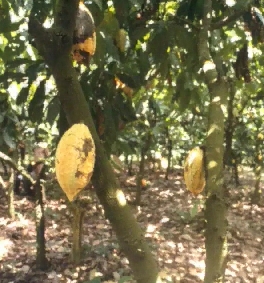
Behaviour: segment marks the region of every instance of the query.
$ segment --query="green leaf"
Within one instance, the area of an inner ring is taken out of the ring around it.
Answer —
[[[96,277],[94,278],[88,282],[86,283],[101,283],[101,277]]]
[[[2,0],[1,3],[1,7],[3,10],[4,11],[7,13],[9,13],[10,8],[9,10],[9,4],[7,0]]]
[[[140,51],[139,57],[138,62],[139,60],[139,68],[142,81],[144,80],[146,76],[150,69],[150,66],[149,57],[146,52]]]
[[[12,23],[9,18],[5,18],[0,20],[0,33],[4,33],[2,34],[8,33],[13,31],[17,31],[19,27],[24,21],[24,19],[19,21],[20,22],[14,23]]]
[[[30,59],[26,58],[18,58],[16,59],[15,59],[9,62],[7,62],[6,66],[11,68],[15,68],[20,66],[24,64],[29,64],[35,62]]]
[[[115,111],[113,111],[112,105],[108,103],[104,105],[104,110],[105,128],[104,138],[106,150],[109,154],[112,145],[116,139],[117,137],[117,125],[118,117]]]
[[[132,278],[131,276],[124,276],[120,278],[118,282],[119,283],[129,282],[133,279]]]
[[[135,28],[131,31],[130,32],[130,39],[132,47],[136,44],[138,40],[142,40],[143,38],[150,30],[149,28],[144,26],[140,26],[140,27]]]
[[[27,88],[22,88],[17,97],[16,100],[17,105],[19,105],[24,104],[27,100],[29,93],[29,87],[25,87]]]
[[[116,16],[120,24],[121,27],[125,22],[126,21],[129,14],[130,9],[130,5],[129,1],[117,0],[113,0],[114,5],[116,13]]]
[[[46,80],[42,80],[44,81],[41,81],[38,87],[35,92],[34,96],[30,102],[28,109],[28,111],[29,117],[32,122],[39,122],[41,121],[43,117],[43,113],[45,97],[45,86]]]
[[[168,42],[169,40],[168,36],[169,34],[167,28],[163,25],[161,25],[152,35],[150,42],[148,46],[149,52],[152,53],[154,59],[156,63],[160,63],[163,62],[165,57],[167,57]]]
[[[141,7],[141,6],[144,2],[144,0],[129,0],[129,2],[133,5],[131,6],[136,6]]]
[[[119,92],[116,96],[114,103],[114,106],[117,112],[120,116],[123,121],[127,122],[131,122],[137,119],[135,110],[132,104],[132,101],[129,99],[124,98],[124,96],[120,93]]]
[[[18,4],[20,3],[17,3],[22,1],[14,0],[16,1],[13,0],[9,0],[11,7],[17,16],[19,13],[19,7],[22,5],[20,4],[24,5],[22,3]]]
[[[119,23],[114,13],[109,11],[107,11],[104,16],[104,17],[103,21],[100,26],[100,30],[110,37],[113,38],[114,38],[119,29],[120,28]]]
[[[114,44],[114,42],[112,38],[107,36],[105,39],[105,42],[106,52],[109,57],[112,57],[113,60],[120,61],[118,50],[118,49]]]
[[[105,63],[106,47],[105,37],[104,33],[101,31],[97,32],[96,41],[96,51],[93,57],[93,61],[100,67],[102,68],[103,67]]]
[[[8,93],[6,91],[2,91],[1,89],[0,94],[0,102],[7,100],[8,96]]]
[[[42,59],[40,60],[34,61],[34,63],[27,67],[26,72],[27,77],[28,75],[29,82],[31,82],[35,80],[36,80],[38,73],[42,72],[40,71],[45,71],[45,65],[43,60]]]
[[[14,141],[14,137],[11,137],[7,130],[6,129],[3,133],[3,137],[4,141],[9,147],[9,148],[14,149],[16,148],[16,145]]]
[[[51,101],[48,106],[47,117],[47,122],[51,125],[53,125],[55,121],[55,120],[58,115],[60,111],[60,105],[58,97],[56,97],[58,96],[54,97]]]
[[[103,9],[102,2],[102,0],[96,0],[92,1],[100,8],[101,11]]]
[[[188,89],[183,89],[183,90],[180,94],[179,105],[180,111],[183,112],[187,109],[189,105],[191,100],[192,92]]]
[[[198,207],[199,209],[198,204],[198,203],[195,202],[193,205],[193,206],[190,211],[190,217],[193,219],[198,213]]]
[[[0,113],[0,122],[1,124],[4,120],[5,116],[3,113]]]

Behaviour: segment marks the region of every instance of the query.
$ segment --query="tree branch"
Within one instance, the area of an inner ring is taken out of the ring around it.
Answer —
[[[8,156],[2,152],[0,152],[0,159],[4,161],[6,163],[12,168],[17,171],[24,177],[29,180],[32,184],[36,184],[34,183],[36,182],[27,171],[22,165],[18,165]]]
[[[198,54],[199,60],[202,64],[203,72],[204,72],[206,81],[208,85],[209,85],[217,80],[218,74],[216,70],[216,67],[211,56],[209,46],[209,38],[210,28],[212,20],[212,0],[205,0],[204,2],[203,17],[202,24],[199,35],[198,42]]]
[[[211,24],[210,30],[212,31],[213,30],[219,29],[225,26],[241,17],[245,12],[244,10],[240,10],[242,11],[237,11],[233,14],[228,17],[226,17],[223,19],[217,22]]]
[[[114,173],[106,154],[105,150],[97,133],[90,110],[71,60],[70,55],[72,41],[72,37],[75,25],[75,18],[77,14],[77,8],[78,0],[58,0],[56,8],[56,13],[55,24],[53,28],[46,31],[52,35],[47,37],[52,40],[43,43],[40,47],[41,39],[35,31],[32,25],[29,31],[35,38],[37,43],[37,49],[43,51],[42,55],[50,68],[55,80],[60,101],[67,118],[69,125],[82,122],[87,125],[93,137],[96,149],[96,159],[92,181],[99,199],[104,208],[105,215],[109,220],[117,236],[120,246],[122,250],[129,260],[130,266],[138,283],[151,283],[158,282],[158,267],[145,240],[144,235],[129,207],[126,202],[118,181],[115,177]]]

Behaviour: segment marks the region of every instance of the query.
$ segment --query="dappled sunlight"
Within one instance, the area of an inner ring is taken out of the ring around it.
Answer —
[[[161,282],[203,282],[205,267],[204,224],[203,220],[204,196],[200,195],[193,197],[186,189],[181,176],[176,173],[171,175],[169,180],[164,180],[164,174],[148,173],[149,187],[142,192],[142,206],[138,207],[130,206],[143,230],[145,236],[159,265]],[[70,260],[72,232],[71,227],[71,215],[65,201],[65,196],[61,193],[54,198],[52,191],[48,191],[48,200],[46,210],[46,239],[47,255],[52,265],[50,271],[37,274],[40,281],[51,283],[57,280],[58,282],[66,280],[73,282],[77,278],[85,280],[99,276],[106,279],[101,282],[118,282],[120,276],[132,276],[128,261],[120,250],[117,240],[108,221],[106,220],[96,197],[91,197],[87,203],[86,214],[84,219],[83,236],[83,246],[84,260],[79,266],[74,266]],[[236,193],[238,189],[231,190],[230,207],[228,214],[229,229],[228,234],[229,256],[226,273],[226,283],[234,283],[237,278],[243,278],[245,283],[252,283],[254,279],[264,275],[262,267],[264,263],[263,242],[263,230],[262,217],[264,213],[264,207],[249,204],[244,198],[237,199]],[[0,276],[6,278],[16,273],[23,277],[34,278],[36,272],[34,268],[35,252],[35,242],[34,203],[19,197],[15,202],[18,217],[13,222],[6,217],[0,217],[0,263],[4,262],[3,271]],[[126,198],[133,199],[136,193],[136,185],[135,176],[128,177],[121,175],[120,182]],[[121,205],[125,201],[123,193],[119,190],[118,197]],[[0,205],[1,215],[6,215],[6,205]],[[240,186],[240,194],[247,192],[247,187]],[[245,175],[242,182],[249,184]]]
[[[217,167],[217,162],[215,161],[210,161],[208,165],[209,170],[210,169],[214,169],[213,168]]]
[[[119,190],[117,190],[116,195],[116,197],[120,206],[125,206],[127,202],[126,201],[125,195],[124,195],[123,191]]]
[[[10,248],[14,247],[13,246],[13,242],[11,240],[7,239],[1,239],[0,237],[0,260],[4,260],[4,259],[8,254],[10,252]]]

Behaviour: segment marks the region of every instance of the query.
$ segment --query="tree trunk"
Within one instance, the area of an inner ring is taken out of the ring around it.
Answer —
[[[233,141],[234,125],[234,119],[233,108],[235,93],[235,89],[234,82],[230,81],[229,84],[230,93],[228,103],[227,114],[227,120],[225,130],[225,145],[226,143],[225,150],[225,155],[224,162],[225,160],[225,165],[231,166],[232,162],[232,145]]]
[[[207,196],[205,214],[205,218],[207,225],[205,235],[206,259],[206,266],[204,283],[216,283],[224,282],[224,275],[226,266],[227,254],[227,240],[226,236],[227,230],[227,204],[225,198],[225,190],[223,184],[223,166],[224,144],[224,114],[222,108],[225,105],[226,101],[225,95],[227,92],[224,81],[219,81],[210,86],[211,90],[211,101],[209,111],[208,133],[206,140],[206,186]]]
[[[227,261],[227,205],[225,197],[225,192],[223,178],[224,141],[224,112],[227,108],[227,97],[228,89],[222,66],[221,58],[217,58],[218,65],[216,66],[210,53],[209,44],[209,34],[212,18],[212,0],[205,0],[204,3],[203,15],[204,15],[201,29],[199,34],[198,43],[198,49],[199,59],[202,64],[205,80],[210,96],[210,102],[208,116],[208,126],[207,135],[205,143],[206,149],[205,159],[206,173],[206,190],[207,196],[205,212],[205,220],[207,224],[206,229],[205,236],[206,258],[205,262],[206,266],[204,283],[224,283],[225,270]]]
[[[251,202],[254,204],[259,204],[261,197],[261,193],[260,184],[261,180],[262,166],[260,163],[258,167],[257,165],[255,169],[254,168],[255,178],[255,182],[254,191],[251,198]]]
[[[8,193],[7,191],[8,199],[8,215],[11,219],[15,219],[15,213],[14,198],[14,194],[15,176],[14,169],[11,169],[11,173],[8,184]]]
[[[46,270],[48,267],[48,261],[46,257],[46,251],[45,230],[45,211],[43,199],[45,198],[44,187],[44,186],[40,184],[40,180],[39,178],[34,186],[34,190],[36,191],[36,204],[35,211],[36,233],[36,264],[38,269],[42,270]]]
[[[85,210],[81,207],[81,202],[77,201],[72,202],[74,203],[68,203],[68,208],[72,213],[73,217],[71,225],[72,225],[72,242],[71,259],[74,264],[79,264],[81,261],[82,256],[81,251],[82,251],[83,223],[83,219],[85,214]],[[59,124],[59,133],[60,137],[68,130],[69,126],[66,116],[62,107],[60,107]]]
[[[251,198],[251,202],[255,204],[257,204],[260,202],[261,198],[261,188],[260,190],[261,175],[263,167],[263,155],[261,149],[262,143],[263,145],[263,140],[257,137],[256,139],[255,150],[255,166],[254,170],[255,178],[255,182],[254,191]],[[259,127],[257,132],[260,132],[260,128]]]
[[[130,160],[128,157],[130,156],[127,157],[128,159],[128,163],[127,166],[128,170],[128,174],[129,176],[133,176],[133,158],[131,153],[130,158]]]
[[[139,170],[137,176],[137,189],[135,203],[136,205],[140,205],[142,192],[143,186],[143,182],[145,170],[145,157],[149,149],[151,142],[151,132],[147,133],[146,140],[143,142],[143,146],[141,148],[140,159]]]
[[[71,61],[70,53],[72,42],[72,36],[75,24],[75,19],[79,0],[74,0],[70,1],[62,0],[57,0],[57,13],[55,19],[55,28],[51,29],[44,29],[32,14],[29,21],[29,32],[35,40],[36,47],[50,68],[55,80],[60,100],[68,121],[70,125],[82,122],[86,124],[91,132],[96,146],[96,159],[92,181],[99,199],[104,208],[105,215],[109,220],[117,236],[121,248],[128,259],[135,278],[138,283],[153,283],[158,281],[158,270],[157,265],[145,240],[144,236],[131,211],[120,188],[119,184],[115,177],[114,173],[102,144],[97,134],[88,104],[86,100]]]
[[[79,202],[74,202],[70,207],[71,210],[73,215],[72,224],[72,234],[73,232],[72,247],[71,257],[72,261],[76,264],[79,264],[81,260],[82,255],[81,250],[82,252],[82,245],[83,225],[83,221],[85,213],[85,210]]]
[[[172,151],[173,147],[172,145],[172,141],[170,137],[169,130],[168,126],[166,129],[167,142],[167,146],[168,156],[167,154],[168,165],[166,171],[165,179],[168,180],[169,174],[171,169],[172,157]]]

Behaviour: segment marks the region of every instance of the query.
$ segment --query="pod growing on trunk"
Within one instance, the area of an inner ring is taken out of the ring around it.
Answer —
[[[196,147],[189,151],[189,152],[186,158],[184,166],[184,178],[187,189],[195,195],[197,195],[203,191],[206,183],[205,179],[204,160],[204,151],[201,147]]]
[[[71,202],[76,197],[78,193],[84,189],[90,181],[93,172],[95,160],[95,146],[90,132],[87,126],[83,124],[74,124],[71,128],[66,131],[62,137],[59,143],[56,151],[55,162],[55,166],[56,176],[59,183],[62,189],[65,193]]]

